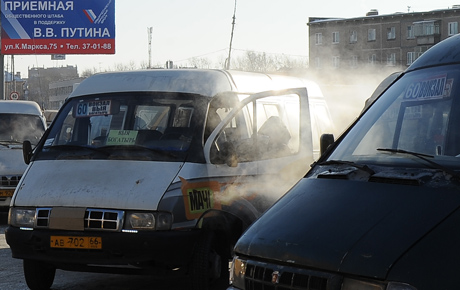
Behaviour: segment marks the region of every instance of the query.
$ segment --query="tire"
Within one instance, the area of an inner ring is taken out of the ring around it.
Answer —
[[[228,268],[228,260],[221,250],[225,247],[219,247],[218,239],[214,233],[210,232],[204,232],[197,241],[192,257],[192,261],[190,265],[190,285],[192,290],[208,290],[213,289],[212,285],[221,284],[227,285],[229,273]]]
[[[31,290],[46,290],[50,289],[50,288],[53,283],[55,275],[56,269],[52,266],[48,264],[42,262],[31,260],[23,260],[23,266],[24,274],[27,285]]]

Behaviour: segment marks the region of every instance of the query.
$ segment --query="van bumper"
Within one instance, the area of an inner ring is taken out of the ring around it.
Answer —
[[[200,230],[169,231],[156,231],[132,233],[110,232],[87,232],[65,231],[33,230],[22,230],[16,227],[9,226],[5,231],[6,240],[10,247],[14,258],[36,260],[52,264],[59,268],[64,269],[70,265],[78,268],[78,265],[85,267],[89,264],[102,266],[109,265],[129,265],[141,268],[145,266],[157,268],[180,267],[186,265],[190,262],[195,242],[200,234]],[[102,250],[50,248],[50,236],[93,237],[102,237]]]

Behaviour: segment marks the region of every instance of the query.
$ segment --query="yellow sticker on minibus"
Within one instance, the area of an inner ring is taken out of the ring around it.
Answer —
[[[180,177],[182,184],[181,188],[184,200],[186,215],[187,219],[192,220],[200,217],[206,211],[213,208],[220,209],[220,203],[217,201],[216,196],[220,190],[220,184],[215,181],[194,182],[190,182]]]

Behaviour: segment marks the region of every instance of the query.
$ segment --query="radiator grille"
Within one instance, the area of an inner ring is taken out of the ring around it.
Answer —
[[[342,278],[339,276],[331,274],[290,267],[275,265],[250,261],[247,265],[245,279],[245,289],[250,290],[336,290],[340,289]]]
[[[39,228],[47,228],[49,225],[49,220],[50,216],[51,208],[38,208],[36,211],[36,227]]]
[[[121,229],[123,217],[123,211],[110,210],[92,209],[87,209],[85,213],[85,229],[92,230],[118,231]]]
[[[84,226],[85,230],[92,230],[115,231],[120,231],[122,227],[122,223],[124,218],[124,212],[115,210],[95,209],[87,209],[85,212],[84,222]],[[37,208],[36,213],[36,228],[48,228],[50,215],[52,208]]]
[[[1,176],[1,186],[4,187],[16,187],[18,184],[21,178],[21,175],[17,175],[13,176]]]

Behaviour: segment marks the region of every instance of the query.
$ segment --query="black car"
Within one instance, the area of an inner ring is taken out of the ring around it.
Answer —
[[[458,272],[460,268],[460,34],[436,44],[422,55],[387,88],[341,137],[330,146],[302,180],[287,193],[247,230],[237,243],[231,273],[231,286],[227,289],[267,289],[276,290],[297,289],[334,290],[338,289],[369,290],[459,289]]]

